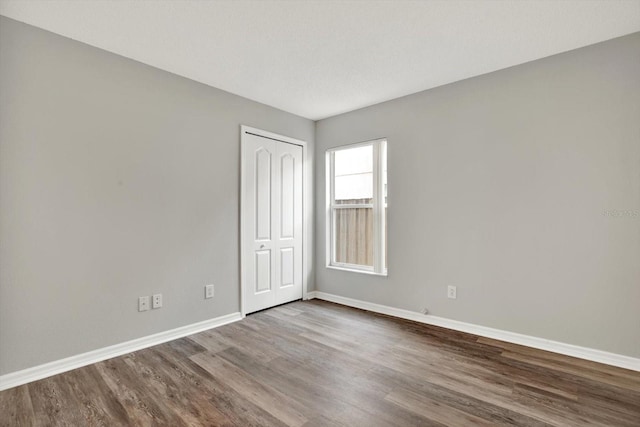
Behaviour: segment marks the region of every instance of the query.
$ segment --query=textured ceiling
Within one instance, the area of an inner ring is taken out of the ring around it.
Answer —
[[[437,1],[301,1],[107,0],[33,0],[27,1],[1,0],[0,14],[251,99],[312,119],[319,119],[434,87],[635,32],[640,30],[640,0]]]

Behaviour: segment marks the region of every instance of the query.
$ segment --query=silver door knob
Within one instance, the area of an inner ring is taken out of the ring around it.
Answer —
[[[265,247],[265,246],[263,243],[260,247],[261,249]]]

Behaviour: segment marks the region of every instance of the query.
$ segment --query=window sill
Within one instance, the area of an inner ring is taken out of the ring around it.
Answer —
[[[388,273],[387,272],[381,273],[377,273],[373,271],[347,267],[331,265],[327,265],[325,268],[334,270],[350,272],[363,274],[377,276],[387,277]]]

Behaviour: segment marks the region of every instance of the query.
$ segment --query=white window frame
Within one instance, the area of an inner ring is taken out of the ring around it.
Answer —
[[[385,276],[389,273],[385,267],[385,221],[385,209],[387,205],[384,195],[382,146],[387,144],[387,158],[388,156],[388,145],[386,137],[374,140],[335,147],[327,150],[325,162],[326,168],[326,267],[334,269]],[[373,266],[335,262],[335,235],[334,210],[347,208],[373,208]],[[335,204],[335,190],[334,173],[335,153],[342,150],[356,148],[364,146],[373,146],[373,196],[371,204]]]

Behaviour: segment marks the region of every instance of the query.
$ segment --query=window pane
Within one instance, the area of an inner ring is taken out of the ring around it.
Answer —
[[[383,193],[385,207],[387,204],[387,143],[383,142],[381,145],[382,167],[382,177]]]
[[[388,232],[387,211],[387,207],[385,207],[384,210],[384,219],[383,217],[384,223],[384,268],[388,270],[388,263],[387,259],[388,250],[387,252],[388,244]]]
[[[334,167],[335,204],[356,204],[371,203],[373,195],[373,147],[370,145],[341,150],[335,152]]]
[[[382,167],[383,199],[384,208],[383,210],[384,214],[382,218],[384,230],[384,270],[388,269],[387,253],[388,243],[388,233],[387,210],[388,203],[387,198],[388,191],[387,186],[387,143],[383,142],[381,145]]]
[[[335,257],[335,262],[368,266],[373,266],[373,208],[346,208],[344,209],[334,209],[334,221],[335,233],[334,237]]]
[[[376,273],[386,275],[387,259],[387,149],[386,140],[375,140],[362,145],[329,150],[327,154],[327,186],[331,186],[331,193],[333,197],[329,202],[330,213],[329,222],[331,226],[327,231],[330,235],[331,245],[329,265],[350,266],[357,266]]]

